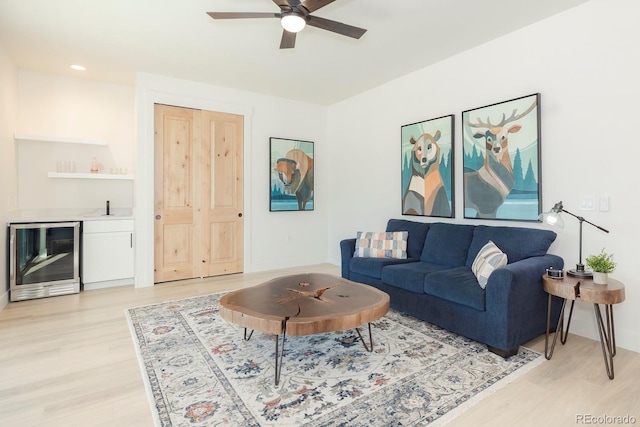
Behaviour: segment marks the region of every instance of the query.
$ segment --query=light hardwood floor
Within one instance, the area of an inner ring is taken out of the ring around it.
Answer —
[[[140,370],[124,313],[126,308],[256,285],[277,276],[305,272],[321,272],[339,275],[339,268],[329,264],[258,273],[233,275],[160,284],[150,288],[122,287],[89,291],[74,295],[11,303],[0,312],[0,426],[153,426],[152,418]],[[572,335],[565,346],[557,345],[552,361],[546,361],[469,409],[448,425],[455,426],[559,426],[583,425],[588,416],[635,417],[635,424],[640,426],[640,354],[619,348],[615,361],[615,380],[609,380],[605,373],[599,342]],[[525,345],[539,352],[544,352],[544,335]]]

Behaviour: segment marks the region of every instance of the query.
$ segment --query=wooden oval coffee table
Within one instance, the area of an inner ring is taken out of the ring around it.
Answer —
[[[374,321],[382,317],[388,312],[390,301],[389,295],[371,286],[357,283],[333,275],[317,273],[291,275],[277,278],[256,286],[232,292],[223,296],[220,300],[220,312],[221,318],[244,327],[244,340],[249,340],[254,330],[276,335],[275,371],[275,385],[279,382],[286,335],[299,336],[352,329],[356,330],[366,350],[370,352],[373,348],[370,322]],[[358,328],[364,324],[368,324],[370,342],[368,347]],[[280,335],[282,335],[282,349],[279,354],[279,347]],[[247,329],[251,329],[251,333],[247,334]]]

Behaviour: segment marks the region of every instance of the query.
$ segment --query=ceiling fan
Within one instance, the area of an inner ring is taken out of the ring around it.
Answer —
[[[311,15],[312,13],[336,0],[272,0],[280,9],[280,13],[244,12],[206,12],[210,17],[214,19],[270,18],[280,18],[281,24],[284,28],[280,46],[280,49],[295,48],[296,34],[307,25],[326,30],[357,39],[359,39],[367,30],[335,21]]]

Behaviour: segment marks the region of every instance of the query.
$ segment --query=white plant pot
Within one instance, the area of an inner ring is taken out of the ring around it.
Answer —
[[[596,284],[608,284],[608,273],[597,272],[593,272],[593,282]]]

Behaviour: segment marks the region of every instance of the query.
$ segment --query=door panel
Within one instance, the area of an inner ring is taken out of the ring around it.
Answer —
[[[165,132],[163,142],[164,160],[162,165],[164,178],[164,206],[171,208],[190,208],[192,204],[192,166],[191,161],[194,145],[197,141],[191,131],[195,126],[193,116],[187,119],[165,116],[165,122],[164,126]]]
[[[220,223],[212,223],[211,226],[210,235],[213,248],[212,251],[212,263],[225,263],[233,261],[237,256],[237,248],[235,244],[237,238],[235,232],[236,227],[234,222]]]
[[[160,105],[156,105],[155,178],[155,282],[242,272],[243,266],[243,116]]]
[[[214,182],[222,184],[219,186],[212,187],[212,208],[229,208],[233,209],[237,208],[235,195],[237,183],[236,178],[239,175],[236,167],[236,160],[237,154],[235,150],[237,137],[235,127],[231,124],[225,123],[222,135],[217,136],[215,145],[212,151],[213,177]]]
[[[192,226],[188,224],[178,224],[176,225],[165,225],[163,230],[164,242],[162,254],[163,264],[168,267],[175,268],[178,266],[189,265],[192,261],[194,256],[191,250],[193,238],[191,230]]]
[[[203,252],[208,255],[205,259],[207,275],[229,274],[243,271],[243,117],[231,114],[203,111],[203,148],[209,160],[202,170],[208,181],[214,183],[208,194],[202,202],[204,209],[204,229],[210,230],[210,238],[203,246]]]
[[[194,209],[193,204],[194,192],[193,187],[194,167],[192,160],[200,144],[200,136],[201,130],[198,110],[194,110],[160,105],[155,106],[155,144],[154,148],[155,170],[155,252],[154,256],[155,270],[155,282],[197,277],[196,243],[193,238]]]

